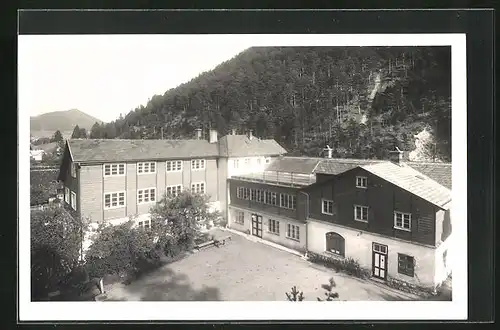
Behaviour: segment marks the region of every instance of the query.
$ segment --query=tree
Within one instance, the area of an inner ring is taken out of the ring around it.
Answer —
[[[289,301],[303,301],[304,299],[303,292],[301,291],[300,293],[294,285],[291,289],[290,293],[287,292],[285,293],[288,300]]]
[[[84,226],[81,219],[73,217],[62,207],[51,206],[44,210],[31,212],[31,268],[32,290],[32,299],[37,300],[43,299],[50,292],[57,289],[65,278],[74,268],[78,266],[82,247]]]
[[[74,128],[71,138],[74,139],[79,139],[81,136],[81,131],[78,125],[77,124]]]
[[[154,240],[154,234],[149,230],[135,227],[133,220],[117,226],[109,225],[102,225],[98,228],[97,233],[85,255],[86,265],[88,272],[91,277],[102,277],[106,275],[117,274],[122,276],[131,275],[135,275],[159,265],[159,259],[160,255]]]
[[[101,126],[97,121],[92,127],[91,129],[90,136],[91,139],[97,139],[102,138],[102,131]]]
[[[80,134],[80,138],[85,139],[86,139],[88,135],[87,134],[87,130],[85,128],[81,128],[80,131],[79,136]]]
[[[173,197],[165,195],[150,211],[151,217],[152,228],[160,244],[167,255],[174,255],[183,250],[187,250],[193,247],[195,239],[200,236],[202,228],[208,228],[219,223],[220,219],[220,212],[210,210],[208,205],[209,197],[203,194],[192,193],[186,190]]]
[[[63,137],[60,131],[58,130],[54,133],[53,137],[50,142],[57,142],[59,143],[64,141]]]
[[[329,283],[327,284],[323,284],[322,287],[326,291],[325,294],[326,298],[325,301],[332,301],[339,298],[339,294],[337,292],[333,292],[333,290],[336,286],[336,284],[333,278],[333,277],[329,279]],[[317,300],[319,301],[323,301],[322,299],[318,297]]]

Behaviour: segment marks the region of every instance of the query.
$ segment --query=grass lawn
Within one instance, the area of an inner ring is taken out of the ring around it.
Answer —
[[[362,280],[315,265],[313,265],[297,256],[261,243],[250,241],[241,236],[213,229],[214,237],[232,235],[232,240],[220,247],[209,247],[180,260],[167,265],[127,285],[119,283],[104,285],[109,300],[114,301],[286,301],[285,292],[289,292],[292,286],[296,285],[298,289],[304,292],[305,300],[316,301],[318,297],[324,298],[324,291],[320,285],[328,283],[328,279],[333,276],[336,282],[340,300],[356,301],[379,300],[418,300],[418,297],[391,289],[381,284]]]

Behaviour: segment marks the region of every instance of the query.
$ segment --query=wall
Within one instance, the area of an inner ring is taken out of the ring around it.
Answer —
[[[96,165],[91,165],[81,166],[79,171],[80,181],[80,198],[81,214],[84,219],[88,217],[90,222],[99,222],[103,220],[103,168],[101,164]]]
[[[305,223],[288,218],[253,210],[237,207],[230,205],[229,208],[229,222],[228,224],[230,228],[242,232],[247,232],[247,230],[251,232],[251,217],[253,213],[262,216],[262,239],[270,241],[301,252],[305,252],[306,248],[306,242],[307,236]],[[286,237],[286,231],[288,223],[299,226],[299,240],[290,239]],[[271,219],[279,221],[279,235],[274,233],[269,232],[269,226],[268,228],[269,219]],[[235,222],[239,212],[244,212],[244,225]]]
[[[217,193],[220,206],[221,215],[223,219],[227,220],[228,195],[228,179],[227,181],[228,173],[228,158],[219,158],[217,161],[217,168],[218,166],[217,177],[218,183],[217,187],[218,193]]]
[[[387,271],[388,276],[417,285],[428,287],[433,287],[435,284],[435,267],[436,249],[432,247],[423,246],[384,236],[354,229],[339,225],[329,223],[315,219],[310,219],[307,224],[308,238],[308,250],[317,253],[325,253],[326,245],[325,235],[329,232],[335,232],[341,235],[345,240],[345,257],[351,257],[358,261],[361,266],[371,270],[372,268],[372,243],[376,243],[383,244],[388,246],[388,266]],[[398,253],[409,255],[414,257],[416,262],[415,271],[415,276],[413,277],[398,273]]]
[[[436,209],[433,205],[394,185],[361,169],[356,169],[344,173],[333,180],[313,186],[309,189],[304,190],[310,194],[310,216],[316,219],[340,224],[362,230],[429,245],[435,245],[435,225]],[[394,228],[394,211],[398,211],[412,214],[411,232]],[[354,220],[354,205],[369,206],[367,223]],[[334,200],[334,215],[326,215],[322,213],[322,198]],[[368,189],[356,188],[355,179],[357,175],[367,177]]]
[[[190,189],[193,182],[205,182],[205,191],[210,197],[210,202],[218,202],[220,184],[216,159],[205,159],[206,165],[204,170],[191,171],[191,160],[184,160],[182,172],[166,172],[166,161],[156,161],[156,173],[137,174],[137,162],[126,163],[126,176],[103,177],[103,164],[89,165],[82,166],[80,170],[80,201],[82,214],[91,217],[91,222],[124,218],[130,216],[145,214],[149,212],[154,203],[137,204],[137,189],[156,188],[156,200],[160,200],[164,195],[167,185],[183,184],[183,189]],[[114,209],[104,210],[104,193],[126,191],[126,202],[124,207]],[[68,174],[65,184],[76,190],[78,186],[75,180]]]
[[[228,158],[228,177],[252,173],[260,172],[264,171],[264,169],[268,164],[265,163],[265,159],[271,157],[258,156],[253,157],[234,157]],[[234,161],[238,159],[238,167],[234,167]],[[245,164],[245,159],[249,160],[249,164]],[[258,160],[260,160],[260,164],[258,164]]]

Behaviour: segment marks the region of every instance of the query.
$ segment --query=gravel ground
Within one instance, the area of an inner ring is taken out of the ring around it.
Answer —
[[[380,284],[351,277],[310,263],[297,256],[261,243],[249,241],[244,237],[215,229],[211,232],[215,237],[231,235],[232,239],[220,247],[209,247],[163,267],[127,285],[119,283],[104,286],[109,301],[286,301],[285,292],[289,292],[294,285],[304,293],[305,300],[316,301],[318,297],[324,297],[324,291],[320,285],[327,284],[330,277],[334,277],[337,284],[336,290],[340,300],[354,301],[407,300],[420,300],[415,296],[388,288]]]

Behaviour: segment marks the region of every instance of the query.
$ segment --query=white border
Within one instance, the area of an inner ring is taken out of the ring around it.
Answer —
[[[291,303],[286,301],[268,302],[109,302],[104,303],[86,302],[30,302],[30,211],[28,198],[19,198],[19,319],[23,321],[54,320],[79,320],[83,321],[100,320],[323,320],[372,320],[389,319],[396,320],[423,319],[444,320],[449,319],[462,320],[467,319],[467,257],[467,236],[466,232],[467,220],[467,180],[466,79],[466,34],[413,34],[327,35],[207,35],[206,38],[223,43],[234,42],[245,42],[255,46],[429,46],[452,45],[452,146],[453,164],[452,168],[453,186],[452,194],[454,207],[451,212],[453,221],[453,237],[454,253],[448,257],[453,266],[453,302],[369,302],[332,302],[328,303],[312,302]],[[29,152],[19,152],[19,196],[29,196]],[[19,113],[19,151],[29,150],[29,113]],[[132,37],[155,39],[165,37],[152,35],[140,36],[136,35]],[[184,35],[171,35],[172,40],[176,38],[185,40],[192,36]],[[22,42],[24,36],[19,36],[17,41]],[[120,39],[125,36],[112,36]]]

